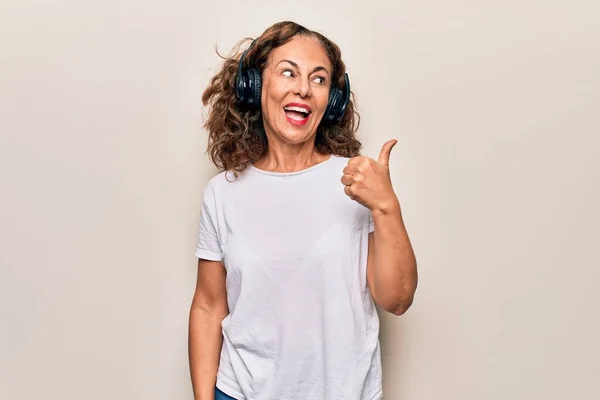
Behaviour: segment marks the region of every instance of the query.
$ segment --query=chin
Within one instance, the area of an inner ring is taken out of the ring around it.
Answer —
[[[279,135],[278,136],[288,143],[297,144],[303,143],[314,138],[316,134],[316,129],[312,129],[307,127],[301,129],[285,127],[284,129],[279,129],[278,131]]]
[[[299,144],[304,143],[310,140],[314,140],[315,134],[309,131],[310,132],[281,132],[280,136],[287,142],[293,144]]]

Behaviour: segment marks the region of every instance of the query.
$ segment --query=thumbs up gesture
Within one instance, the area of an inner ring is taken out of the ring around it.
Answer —
[[[390,140],[383,145],[377,161],[370,158],[361,156],[352,158],[348,161],[348,165],[344,169],[341,181],[345,186],[344,191],[350,198],[358,202],[372,211],[383,211],[398,204],[398,200],[394,192],[391,181],[389,170],[389,162],[391,150],[397,142],[396,140]]]

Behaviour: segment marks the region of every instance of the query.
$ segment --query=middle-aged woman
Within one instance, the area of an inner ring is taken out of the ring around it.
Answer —
[[[192,381],[195,399],[308,400],[378,400],[382,398],[382,377],[379,341],[379,321],[375,306],[400,316],[411,306],[417,286],[416,260],[403,221],[400,204],[391,184],[388,162],[395,139],[385,143],[377,160],[358,155],[361,146],[355,136],[358,115],[351,100],[349,83],[339,47],[324,36],[290,21],[273,24],[243,52],[229,56],[204,93],[203,101],[208,110],[206,123],[211,158],[221,171],[205,188],[197,243],[198,279],[190,313],[189,350]]]

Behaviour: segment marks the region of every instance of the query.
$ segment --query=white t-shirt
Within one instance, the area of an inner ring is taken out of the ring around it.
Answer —
[[[196,253],[197,258],[221,261],[227,270],[226,285],[229,314],[222,322],[223,341],[216,387],[238,400],[378,400],[382,398],[382,377],[379,342],[379,319],[367,284],[366,273],[369,232],[373,232],[373,222],[369,210],[348,197],[340,180],[349,158],[332,156],[328,160],[299,172],[283,173],[263,171],[251,165],[241,176],[234,180],[233,174],[223,172],[211,179],[205,190]]]

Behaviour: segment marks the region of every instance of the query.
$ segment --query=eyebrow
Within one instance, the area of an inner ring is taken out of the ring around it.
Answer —
[[[286,62],[290,64],[296,68],[299,69],[299,65],[293,61],[285,59],[281,60],[276,64],[278,65],[283,62]],[[328,75],[329,73],[329,71],[323,66],[318,66],[314,68],[310,73],[311,74],[318,71],[325,71]]]

